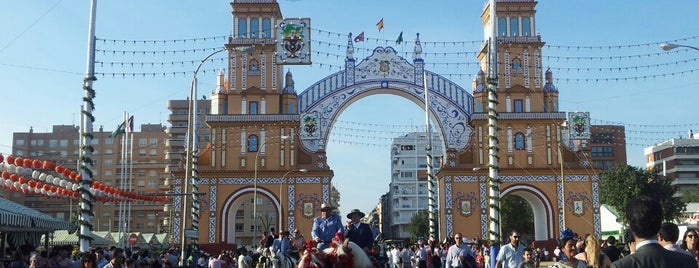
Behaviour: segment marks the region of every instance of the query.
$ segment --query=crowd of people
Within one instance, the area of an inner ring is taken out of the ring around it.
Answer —
[[[696,229],[687,229],[678,244],[680,231],[676,224],[662,221],[662,207],[658,201],[647,197],[638,197],[629,202],[625,212],[629,227],[624,236],[627,252],[623,252],[612,235],[604,241],[590,234],[581,236],[568,229],[561,232],[559,244],[552,253],[553,268],[575,268],[678,267],[699,267],[699,234]],[[473,268],[490,268],[491,258],[486,242],[466,238],[458,232],[440,242],[420,239],[414,245],[398,243],[388,245],[384,250],[378,251],[375,243],[377,236],[367,224],[359,221],[366,215],[357,208],[346,215],[348,221],[343,225],[339,215],[332,213],[333,208],[323,203],[320,216],[314,219],[310,240],[320,249],[327,247],[339,232],[369,255],[381,261],[375,262],[382,267],[401,268],[450,268],[454,267]],[[173,250],[158,253],[142,250],[134,252],[120,248],[96,248],[87,253],[76,254],[71,246],[57,246],[48,251],[41,248],[31,248],[7,249],[5,261],[0,262],[0,268],[162,268],[179,267],[179,251]],[[235,268],[252,267],[259,260],[261,249],[266,249],[298,259],[307,246],[307,241],[299,230],[277,232],[272,228],[260,238],[257,250],[242,248],[220,252],[217,256],[201,251],[197,260],[191,257],[184,264],[203,268]],[[501,246],[494,258],[495,268],[539,268],[542,259],[548,259],[548,251],[537,248],[530,248],[520,243],[521,235],[516,229],[508,233],[509,242]]]

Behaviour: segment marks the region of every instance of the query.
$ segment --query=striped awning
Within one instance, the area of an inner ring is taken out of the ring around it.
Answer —
[[[30,208],[0,197],[0,231],[13,231],[36,232],[45,232],[49,231],[74,229],[69,222],[55,218]]]

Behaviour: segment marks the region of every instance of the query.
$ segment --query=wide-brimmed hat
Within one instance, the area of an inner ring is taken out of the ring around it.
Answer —
[[[347,213],[347,218],[350,219],[353,214],[359,214],[361,219],[362,218],[365,217],[365,213],[362,212],[358,209],[353,209],[348,215]]]
[[[333,209],[333,207],[326,203],[322,203],[320,209],[322,211],[328,211]]]

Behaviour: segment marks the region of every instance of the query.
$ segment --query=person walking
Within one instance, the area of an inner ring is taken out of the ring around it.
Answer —
[[[524,246],[520,244],[520,233],[516,230],[512,230],[509,237],[510,243],[502,247],[498,253],[496,260],[495,268],[516,268],[523,260],[523,254]]]
[[[447,252],[446,261],[446,268],[457,267],[470,267],[465,264],[467,263],[466,258],[469,256],[474,259],[473,263],[475,263],[475,256],[473,252],[469,246],[463,242],[462,238],[463,238],[462,234],[457,232],[454,237],[455,244],[450,247]]]
[[[659,201],[645,196],[640,196],[629,200],[625,209],[625,215],[636,244],[636,253],[624,257],[611,264],[612,268],[636,268],[655,267],[659,268],[682,267],[699,267],[695,259],[682,253],[667,250],[660,246],[657,240],[657,235],[660,230],[663,218],[663,210]]]

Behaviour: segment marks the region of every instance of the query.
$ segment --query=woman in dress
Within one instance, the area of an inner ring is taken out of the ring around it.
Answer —
[[[684,234],[683,239],[681,244],[681,248],[691,253],[692,257],[697,258],[699,251],[697,250],[697,246],[699,243],[699,234],[698,234],[696,229],[687,229]]]

